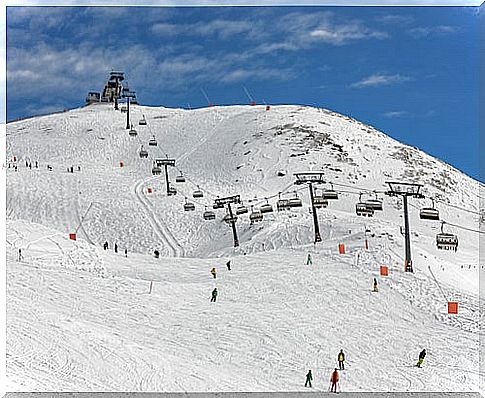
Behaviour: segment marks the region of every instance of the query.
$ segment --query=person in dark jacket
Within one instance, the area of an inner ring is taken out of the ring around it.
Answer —
[[[108,243],[106,240],[103,246],[104,250],[107,250],[108,248]]]
[[[126,247],[124,251],[125,257],[127,257],[127,251]]]
[[[155,258],[159,258],[159,254],[160,254],[158,250],[155,250],[154,253]]]
[[[331,383],[331,392],[337,393],[337,387],[339,380],[339,376],[337,368],[336,367],[333,373],[332,373],[330,381]]]
[[[344,370],[344,367],[345,355],[343,351],[343,349],[341,349],[338,355],[338,360],[339,368],[340,370]]]
[[[114,252],[117,253],[118,252],[118,248],[117,243],[115,243],[114,248]]]
[[[374,278],[373,285],[373,292],[378,292],[378,285],[377,280],[378,279]]]
[[[218,293],[217,288],[214,288],[214,290],[212,292],[211,302],[216,302],[216,300]]]
[[[312,372],[313,371],[309,370],[306,376],[306,378],[305,387],[309,386],[311,389],[312,385],[311,382],[313,378],[312,376]]]
[[[426,350],[424,349],[420,352],[418,361],[416,365],[416,366],[420,368],[423,363],[424,359],[426,355]]]
[[[231,260],[229,260],[226,264],[228,270],[230,271],[231,269]]]

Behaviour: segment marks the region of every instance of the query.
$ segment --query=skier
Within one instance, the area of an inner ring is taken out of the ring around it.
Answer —
[[[418,361],[416,365],[419,368],[421,368],[421,366],[423,363],[424,359],[426,355],[426,350],[424,349],[420,352]]]
[[[312,379],[312,374],[311,370],[309,370],[306,376],[306,378],[305,387],[309,386],[311,389],[312,385],[311,383]]]
[[[26,159],[25,163],[27,169],[28,166],[28,161]]]
[[[216,271],[215,267],[213,267],[210,272],[213,276],[214,280],[216,277]]]
[[[226,264],[228,270],[230,271],[231,269],[231,260],[229,260]]]
[[[114,252],[117,253],[118,252],[118,248],[117,243],[115,243],[114,248]]]
[[[78,171],[81,171],[81,168],[82,167],[78,166]]]
[[[374,278],[373,285],[373,292],[378,292],[378,285],[377,280],[378,279]]]
[[[336,367],[333,373],[332,373],[330,381],[331,381],[331,392],[333,392],[337,393],[337,385],[339,381],[339,376],[337,368]]]
[[[18,167],[16,164],[15,166],[15,170],[17,173],[18,169]]]
[[[29,163],[29,169],[32,169],[32,165],[33,164]]]
[[[343,349],[341,349],[338,355],[338,360],[339,368],[340,370],[344,370],[344,367],[345,355],[343,351]]]
[[[23,258],[21,249],[19,247],[19,252],[18,250],[19,256],[19,261],[18,259],[19,262],[22,261]]]
[[[155,250],[154,253],[155,258],[159,258],[159,251],[157,250]]]
[[[73,172],[73,166],[71,166],[70,171],[72,174]]]
[[[125,257],[127,257],[127,251],[126,247],[124,251]]]
[[[312,258],[310,253],[308,253],[306,263],[306,265],[312,265]]]
[[[35,161],[35,168],[38,168],[38,161]]]
[[[218,293],[217,288],[214,288],[214,290],[212,292],[211,302],[216,302],[216,300]]]

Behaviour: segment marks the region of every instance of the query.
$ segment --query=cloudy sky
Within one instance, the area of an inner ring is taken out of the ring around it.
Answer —
[[[8,120],[80,106],[89,90],[100,91],[110,69],[124,70],[131,88],[135,89],[141,104],[175,107],[205,107],[204,90],[215,104],[249,103],[244,87],[258,103],[282,104],[293,103],[321,106],[347,114],[373,125],[400,140],[425,150],[477,178],[479,174],[478,83],[479,79],[478,22],[478,7],[8,7],[7,12],[7,58]]]

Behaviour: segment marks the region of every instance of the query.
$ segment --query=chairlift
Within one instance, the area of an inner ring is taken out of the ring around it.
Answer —
[[[372,217],[374,214],[374,210],[372,207],[368,207],[367,203],[365,202],[358,202],[356,205],[356,214],[359,216],[363,216]]]
[[[236,211],[236,215],[239,215],[244,214],[249,212],[248,208],[242,204],[241,204],[236,208],[235,213]]]
[[[143,115],[142,119],[139,120],[139,125],[147,125],[147,122],[144,115]]]
[[[430,208],[424,208],[420,209],[420,219],[431,220],[438,220],[440,219],[439,215],[439,211],[435,208],[434,203],[434,199],[430,199],[432,200],[432,207]]]
[[[168,191],[168,195],[171,196],[171,195],[175,195],[177,194],[177,190],[175,188],[171,187],[169,187]]]
[[[263,215],[261,211],[259,210],[254,210],[252,207],[252,210],[250,214],[250,223],[252,224],[256,222],[259,222],[263,220]]]
[[[267,213],[273,212],[273,208],[272,207],[269,203],[267,199],[266,198],[266,202],[268,202],[260,207],[260,211],[262,214]]]
[[[152,168],[152,174],[155,175],[160,175],[161,173],[161,168],[155,164],[154,164]]]
[[[181,172],[180,175],[176,177],[175,181],[177,182],[175,183],[184,183],[186,181],[185,178]]]
[[[375,193],[375,199],[369,199],[364,202],[367,206],[368,208],[372,208],[375,211],[382,211],[383,209],[383,205],[382,200],[378,199],[377,197],[377,193]]]
[[[143,146],[142,146],[139,153],[140,158],[147,158],[148,156],[148,151],[143,148]]]
[[[457,235],[452,234],[443,232],[443,228],[444,222],[442,222],[441,227],[441,232],[436,235],[436,240],[437,248],[441,250],[452,250],[457,251],[458,243],[458,239]]]
[[[202,191],[200,189],[198,185],[197,188],[198,188],[197,190],[193,192],[193,197],[196,198],[202,198],[204,196]]]
[[[237,221],[237,217],[233,215],[231,218],[231,216],[228,212],[223,218],[222,220],[228,224],[230,224]]]
[[[318,209],[319,208],[326,208],[328,205],[328,200],[322,195],[314,195],[313,200],[313,206]]]
[[[157,146],[157,141],[154,135],[149,141],[148,144],[150,146]]]
[[[131,127],[129,131],[129,135],[132,136],[137,136],[137,132],[134,128],[132,124]]]
[[[294,207],[302,207],[302,201],[298,196],[295,190],[295,197],[289,199],[289,207],[293,208]]]
[[[224,208],[224,204],[223,204],[219,202],[215,202],[213,205],[213,209],[219,209]],[[218,197],[219,199],[219,196]]]
[[[281,211],[286,210],[290,208],[290,200],[288,199],[279,199],[276,204],[277,208],[277,211]]]
[[[195,210],[195,206],[194,203],[188,202],[186,198],[186,201],[184,205],[184,211],[193,211]]]
[[[128,109],[127,110],[127,106],[122,106],[121,109],[121,113],[127,113]]]
[[[334,190],[333,185],[334,184],[331,184],[331,189],[327,190],[324,190],[322,193],[323,198],[327,199],[328,200],[337,200],[338,198],[338,193]]]
[[[216,217],[214,212],[206,209],[203,214],[204,221],[205,220],[214,220]]]

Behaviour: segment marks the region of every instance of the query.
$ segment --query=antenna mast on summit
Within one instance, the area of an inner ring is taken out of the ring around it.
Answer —
[[[200,89],[204,96],[207,102],[209,107],[211,107],[213,105],[205,91],[201,88]]]

